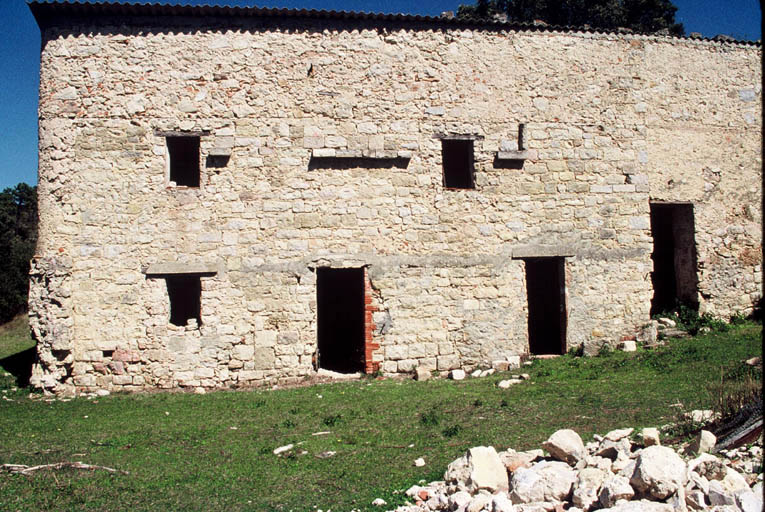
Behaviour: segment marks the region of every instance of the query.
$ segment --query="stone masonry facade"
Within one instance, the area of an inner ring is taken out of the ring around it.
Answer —
[[[531,261],[562,261],[560,312],[564,351],[591,342],[615,342],[635,335],[650,318],[653,264],[651,204],[692,205],[695,289],[699,310],[723,317],[750,312],[761,296],[761,48],[759,44],[611,33],[571,32],[500,25],[475,26],[441,19],[249,9],[52,4],[32,3],[42,34],[39,122],[39,242],[31,270],[30,319],[39,354],[32,384],[61,393],[180,388],[232,388],[313,376],[321,362],[317,341],[317,273],[322,269],[363,269],[363,371],[390,374],[476,368],[530,354],[528,268]],[[171,143],[178,137],[198,142],[198,186],[171,181]],[[474,187],[444,187],[445,148],[453,140],[468,150]],[[172,323],[172,303],[197,295],[197,309],[182,326]]]

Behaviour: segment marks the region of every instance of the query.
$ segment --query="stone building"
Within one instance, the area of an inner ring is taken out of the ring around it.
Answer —
[[[685,302],[720,317],[749,312],[761,296],[761,46],[757,43],[567,30],[499,23],[478,25],[445,18],[249,8],[50,3],[31,3],[42,34],[39,122],[39,243],[31,271],[30,316],[39,354],[32,383],[57,392],[234,387],[313,375],[317,369],[392,373],[482,367],[532,354],[561,353],[584,344],[613,343],[636,334],[654,312]]]

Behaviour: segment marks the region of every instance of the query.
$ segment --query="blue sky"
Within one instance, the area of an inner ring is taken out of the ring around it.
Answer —
[[[0,190],[21,182],[37,184],[37,114],[40,38],[39,30],[24,0],[0,0],[0,61],[3,65],[0,69],[0,126],[5,127],[0,138]],[[698,32],[709,38],[724,33],[740,39],[761,40],[761,14],[758,0],[673,0],[678,9],[676,20],[684,24],[687,33]],[[156,3],[240,5],[255,5],[263,7],[307,8],[375,12],[397,12],[428,15],[437,15],[444,11],[455,10],[460,3],[474,3],[469,0],[389,0],[385,1],[361,0],[290,0],[257,2],[253,0],[201,0],[173,1],[155,0]]]

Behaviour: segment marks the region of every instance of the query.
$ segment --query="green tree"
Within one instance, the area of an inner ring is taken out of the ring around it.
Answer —
[[[506,18],[508,22],[529,23],[540,21],[556,26],[571,26],[578,27],[587,26],[604,29],[626,28],[636,32],[645,33],[663,32],[676,35],[684,34],[683,25],[675,22],[676,6],[669,0],[477,0],[476,5],[460,5],[457,14],[457,18],[484,21]]]
[[[36,187],[21,183],[12,188],[7,188],[0,193],[0,322],[5,322],[11,319],[17,314],[25,310],[27,305],[29,262],[34,253],[37,236],[37,210]]]

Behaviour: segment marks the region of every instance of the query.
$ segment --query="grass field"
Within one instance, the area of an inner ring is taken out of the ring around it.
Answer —
[[[0,510],[296,510],[373,510],[372,499],[382,497],[392,506],[405,501],[399,492],[422,480],[440,479],[447,464],[473,445],[520,449],[535,448],[558,428],[572,427],[586,439],[617,427],[657,426],[676,420],[679,402],[687,409],[708,407],[715,401],[707,386],[722,375],[741,376],[741,360],[761,354],[761,325],[746,323],[730,330],[678,341],[658,350],[607,354],[594,358],[565,357],[537,362],[523,370],[531,375],[531,380],[502,391],[495,386],[508,373],[464,381],[434,380],[423,382],[373,379],[288,389],[208,393],[204,395],[161,393],[56,401],[28,398],[29,390],[11,391],[11,381],[4,381],[0,406],[0,463],[31,464],[77,461],[125,470],[128,475],[78,470],[41,471],[31,476],[0,473]],[[14,351],[29,347],[18,327],[0,332],[0,364]],[[275,456],[272,450],[290,442],[297,446],[285,456]],[[422,456],[426,466],[415,468],[413,461]],[[337,452],[330,458],[316,457],[327,450]]]

